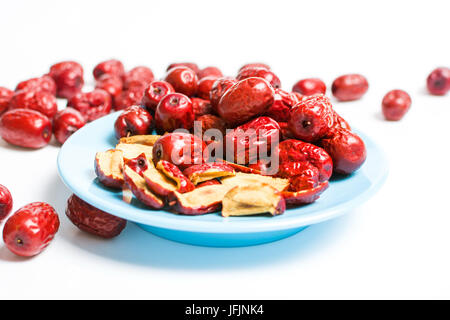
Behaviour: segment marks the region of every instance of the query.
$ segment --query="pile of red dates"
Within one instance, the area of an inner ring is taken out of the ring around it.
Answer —
[[[217,67],[199,68],[195,63],[175,63],[168,66],[164,79],[157,80],[149,67],[139,66],[127,71],[121,61],[109,60],[99,63],[94,69],[95,89],[84,93],[84,70],[78,62],[66,61],[54,64],[45,75],[20,82],[13,91],[0,86],[0,135],[6,142],[20,147],[36,149],[46,146],[53,136],[61,144],[87,123],[117,110],[124,110],[115,123],[114,130],[119,142],[116,148],[96,154],[95,169],[100,181],[108,187],[122,189],[125,201],[131,201],[132,195],[149,207],[156,209],[165,208],[181,214],[202,214],[222,210],[222,216],[257,214],[267,212],[273,215],[282,214],[286,207],[301,205],[315,201],[326,188],[332,174],[351,174],[362,165],[366,157],[364,142],[351,129],[348,123],[336,113],[327,97],[325,83],[317,78],[302,79],[294,85],[291,92],[282,89],[281,81],[268,65],[260,63],[245,64],[234,77],[225,77]],[[43,251],[53,239],[59,227],[58,213],[48,204],[41,202],[28,203],[9,216],[13,207],[12,195],[5,186],[0,185],[0,222],[4,219],[3,239],[7,247],[14,253],[21,256],[33,256]],[[117,236],[126,227],[126,221],[91,206],[73,194],[68,200],[66,214],[79,229],[106,238]],[[360,74],[349,74],[336,78],[331,87],[332,95],[339,101],[350,101],[360,99],[368,89],[368,81]],[[410,108],[412,98],[403,90],[391,90],[382,100],[382,111],[387,120],[400,121]],[[450,89],[450,68],[438,68],[429,75],[426,86],[432,95],[445,95]],[[58,111],[57,98],[67,99],[67,108]],[[240,135],[251,130],[252,134]],[[223,138],[217,140],[217,132]],[[158,135],[151,135],[155,129]]]
[[[334,109],[329,98],[324,95],[327,86],[319,79],[305,79],[295,83],[292,93],[281,89],[281,81],[268,65],[257,63],[244,65],[234,77],[224,77],[217,67],[200,68],[194,63],[179,63],[170,65],[163,80],[155,80],[149,83],[143,92],[140,103],[126,107],[114,123],[115,134],[119,142],[115,149],[97,153],[95,169],[100,182],[109,187],[123,189],[152,209],[164,208],[179,214],[195,215],[221,211],[223,216],[246,215],[269,213],[273,215],[282,214],[287,206],[297,206],[313,202],[328,188],[328,181],[333,174],[348,175],[359,169],[366,159],[366,149],[363,141]],[[362,75],[350,74],[335,79],[332,88],[333,95],[340,101],[349,101],[361,98],[368,89],[368,81]],[[120,76],[121,68],[102,68],[110,72],[109,77]],[[119,109],[124,106],[121,98]],[[160,136],[152,135],[153,130]]]

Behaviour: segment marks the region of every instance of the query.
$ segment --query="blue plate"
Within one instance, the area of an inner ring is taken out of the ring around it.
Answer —
[[[359,132],[366,145],[367,151],[367,160],[360,170],[350,176],[331,179],[329,187],[315,203],[288,210],[282,215],[274,217],[266,216],[232,217],[224,218],[218,213],[196,216],[184,216],[165,211],[148,209],[135,200],[128,204],[122,201],[122,193],[102,186],[98,181],[94,172],[94,161],[96,152],[113,148],[117,142],[114,136],[113,123],[120,113],[114,113],[88,124],[70,137],[61,148],[58,158],[58,168],[60,176],[66,185],[79,197],[93,206],[117,216],[136,223],[145,230],[171,240],[195,245],[225,247],[247,246],[270,242],[290,236],[313,224],[327,220],[349,211],[356,206],[364,202],[382,186],[388,174],[388,163],[380,148],[368,137]]]

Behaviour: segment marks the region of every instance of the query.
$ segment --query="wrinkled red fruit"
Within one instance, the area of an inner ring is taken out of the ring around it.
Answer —
[[[263,68],[269,70],[271,70],[270,66],[266,64],[262,63],[250,63],[243,65],[239,70],[239,72],[244,69],[249,68]]]
[[[216,67],[210,66],[211,67],[207,67],[198,71],[197,74],[199,80],[206,77],[212,76],[216,78],[223,77],[221,70]]]
[[[124,78],[124,88],[127,89],[138,84],[144,87],[147,87],[154,79],[154,75],[151,69],[147,67],[143,66],[138,66],[125,73]]]
[[[86,122],[82,114],[78,111],[72,108],[67,108],[57,112],[53,120],[53,130],[55,137],[59,143],[63,144],[71,135],[86,124]]]
[[[74,194],[68,199],[66,211],[66,214],[72,223],[80,229],[89,233],[105,238],[112,238],[119,235],[126,226],[126,220],[120,218],[107,213],[92,206],[79,198]]]
[[[369,84],[364,76],[357,74],[347,74],[339,77],[335,79],[332,85],[332,93],[338,100],[343,101],[350,101],[359,99],[367,92]]]
[[[198,85],[197,92],[197,96],[200,98],[207,100],[210,98],[210,92],[217,78],[216,76],[209,76],[203,78],[199,80]]]
[[[290,182],[289,187],[289,191],[299,191],[316,187],[319,183],[319,178],[320,174],[318,169],[309,162],[285,162],[279,165],[279,169],[277,175],[284,178],[288,178]]]
[[[334,171],[335,172],[343,174],[350,174],[359,169],[366,159],[366,149],[363,140],[353,132],[344,129],[335,132],[333,136],[322,140],[321,145],[331,157],[333,159]]]
[[[265,68],[252,67],[248,67],[240,70],[236,78],[237,80],[241,80],[246,79],[252,77],[259,77],[264,79],[269,82],[272,86],[274,88],[280,88],[281,86],[281,82],[279,78],[271,71]]]
[[[0,87],[0,115],[5,112],[8,108],[10,103],[10,101],[14,94],[14,91],[11,90],[4,87]]]
[[[295,138],[309,142],[314,142],[326,136],[334,124],[334,114],[331,103],[328,98],[322,95],[312,96],[300,102],[293,107],[290,112],[290,117],[288,122],[289,130]]]
[[[153,127],[153,118],[149,112],[139,106],[131,106],[123,111],[120,116],[116,120],[114,126],[116,139],[129,136],[151,134]]]
[[[173,63],[168,66],[166,70],[167,72],[171,69],[172,69],[176,67],[187,67],[191,69],[196,73],[200,72],[199,71],[199,68],[197,64],[188,62],[184,62],[180,63]]]
[[[90,92],[80,92],[78,93],[68,100],[67,106],[73,108],[77,110],[84,116],[85,120],[89,122],[97,119],[106,115],[110,113],[112,106],[112,100],[110,95],[106,91],[99,89],[95,89]]]
[[[193,107],[194,114],[195,118],[208,114],[212,114],[212,108],[211,104],[209,100],[205,100],[200,98],[194,98],[191,98],[191,100]]]
[[[193,96],[197,93],[198,83],[198,78],[195,72],[191,69],[187,67],[181,67],[176,67],[169,70],[164,80],[172,85],[176,92],[182,93],[189,97]]]
[[[264,114],[274,102],[274,90],[270,84],[265,80],[261,78],[248,78],[238,82],[226,91],[220,100],[217,109],[219,116],[229,125],[233,127],[244,123],[256,116]]]
[[[274,102],[265,115],[272,118],[278,122],[286,122],[289,120],[291,108],[296,104],[297,104],[297,100],[295,96],[283,90],[279,89],[275,89]]]
[[[111,60],[104,61],[100,63],[94,68],[93,73],[94,78],[97,80],[105,74],[111,75],[114,76],[123,77],[125,73],[124,67],[121,61],[115,59],[111,59]]]
[[[224,93],[236,83],[238,82],[235,78],[227,77],[222,77],[224,78],[219,78],[216,80],[211,88],[210,93],[209,99],[211,103],[212,108],[215,114],[217,114],[217,108],[220,100]]]
[[[450,89],[450,68],[441,67],[434,70],[430,73],[427,79],[427,87],[429,92],[434,95],[443,95],[447,93]]]
[[[279,158],[279,162],[280,164],[292,162],[307,162],[316,167],[319,171],[319,181],[322,182],[327,180],[331,177],[333,170],[333,161],[329,154],[323,149],[315,145],[294,139],[291,139],[280,142],[275,153]]]
[[[56,84],[52,77],[51,77],[47,75],[41,76],[43,77],[29,79],[21,82],[16,86],[15,91],[26,90],[36,90],[34,91],[40,90],[48,92],[54,95],[56,95],[57,89]]]
[[[17,255],[27,257],[35,256],[43,251],[50,243],[59,229],[60,222],[57,214],[53,207],[46,203],[40,202],[34,202],[23,207],[18,210],[6,221],[3,232],[3,239],[5,244],[10,251]]]
[[[242,164],[255,163],[258,159],[259,154],[269,157],[270,155],[272,145],[278,144],[280,137],[280,127],[276,121],[268,117],[259,117],[236,128],[225,136],[225,142],[227,158],[228,160],[230,155],[234,155],[234,163]]]
[[[159,134],[167,132],[171,132],[177,129],[181,128],[189,130],[193,127],[194,115],[192,104],[191,100],[186,96],[180,93],[172,93],[167,95],[161,100],[156,109],[155,116],[155,126]]]
[[[61,98],[66,98],[68,99],[75,94],[81,91],[84,84],[83,74],[83,70],[82,66],[78,63],[73,61],[65,61],[53,65],[50,69],[49,74],[55,82],[57,87],[57,96]]]
[[[297,206],[311,203],[317,200],[323,192],[327,189],[329,185],[328,181],[326,181],[321,183],[317,186],[313,188],[306,189],[299,191],[282,191],[282,194],[285,200],[287,205],[292,206]]]
[[[153,159],[155,167],[160,160],[165,160],[178,166],[181,171],[194,164],[202,164],[203,152],[206,146],[204,142],[199,138],[191,134],[185,133],[169,133],[159,138],[155,143],[153,147]]]
[[[113,99],[114,99],[119,96],[122,92],[123,84],[122,78],[121,78],[117,76],[106,74],[105,74],[100,77],[99,78],[96,83],[95,89],[100,89],[105,91],[109,93]]]
[[[126,90],[122,91],[114,100],[114,109],[117,110],[122,110],[127,108],[131,106],[140,104],[143,98],[144,94],[145,86],[141,83],[140,82],[130,87]]]
[[[2,220],[6,218],[11,211],[13,206],[13,201],[12,196],[9,190],[4,186],[0,184],[0,222],[1,224]]]
[[[45,115],[52,120],[57,111],[57,101],[54,95],[46,91],[28,90],[21,90],[15,92],[10,102],[9,109],[29,109],[37,111]]]
[[[44,115],[37,111],[26,109],[14,109],[3,114],[0,118],[0,136],[6,141],[11,144],[23,147],[37,149],[46,146],[50,141],[52,134],[52,125],[49,119]]]
[[[382,102],[382,111],[384,116],[386,120],[395,121],[402,119],[409,109],[411,105],[411,99],[408,93],[402,90],[392,90],[385,95]]]
[[[142,104],[150,111],[155,112],[157,106],[164,96],[171,93],[174,93],[175,91],[171,84],[165,81],[154,81],[144,90],[144,96],[142,100]]]
[[[292,91],[297,92],[303,95],[310,96],[316,94],[325,94],[326,92],[326,86],[324,82],[320,79],[316,78],[307,78],[309,79],[304,79],[300,80],[293,86]]]

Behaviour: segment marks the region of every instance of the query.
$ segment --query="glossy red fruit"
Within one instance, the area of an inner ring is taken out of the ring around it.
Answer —
[[[138,157],[127,160],[125,164],[141,176],[143,176],[143,174],[148,168],[149,163],[145,154],[146,153],[141,153]]]
[[[427,87],[429,92],[434,95],[443,95],[447,93],[450,89],[450,68],[440,67],[442,68],[437,68],[430,73],[427,79]]]
[[[237,80],[241,80],[246,79],[252,77],[259,77],[264,79],[269,82],[272,86],[274,88],[280,88],[281,86],[281,82],[280,80],[272,71],[265,68],[259,68],[253,67],[255,68],[246,67],[248,68],[241,69],[238,74],[236,78]]]
[[[100,89],[105,91],[109,93],[113,99],[114,99],[119,96],[122,92],[123,84],[122,78],[121,78],[117,76],[108,74],[103,74],[105,75],[100,76],[96,82],[95,90],[96,89]]]
[[[366,149],[363,141],[356,133],[343,129],[335,132],[332,137],[324,139],[320,142],[322,146],[331,157],[333,159],[334,171],[341,174],[351,174],[362,166],[366,158]]]
[[[326,92],[326,86],[324,82],[320,79],[316,78],[306,78],[308,79],[304,79],[300,80],[293,86],[292,91],[300,93],[300,94],[310,96],[316,94],[325,94]]]
[[[252,77],[239,81],[226,91],[220,100],[217,109],[219,116],[229,125],[233,127],[244,123],[256,116],[264,114],[274,102],[274,90],[270,84],[265,80],[261,78],[254,78]]]
[[[193,127],[194,117],[194,113],[191,100],[186,96],[180,93],[172,93],[165,96],[158,105],[155,114],[155,127],[159,133],[171,132],[177,129],[181,128],[189,130]]]
[[[157,106],[164,96],[170,93],[174,93],[175,91],[171,84],[165,81],[153,81],[144,91],[144,96],[142,100],[142,104],[150,111],[155,112]]]
[[[97,119],[106,115],[110,113],[112,106],[112,100],[110,95],[106,91],[99,89],[95,89],[90,92],[80,92],[76,94],[68,100],[67,106],[73,108],[77,110],[84,116],[85,120],[89,122]]]
[[[173,63],[168,66],[166,70],[167,71],[176,67],[181,67],[179,66],[186,67],[187,67],[191,69],[196,73],[198,73],[200,69],[199,68],[197,64],[189,62],[183,62],[181,63]]]
[[[208,76],[199,80],[198,85],[197,92],[197,96],[200,98],[207,100],[210,98],[210,92],[217,78],[216,76]]]
[[[165,81],[169,82],[177,92],[184,94],[189,97],[193,96],[197,93],[198,83],[198,78],[195,72],[191,69],[187,67],[176,67],[169,70],[165,78]]]
[[[200,98],[194,98],[191,98],[191,100],[193,107],[194,114],[195,118],[208,114],[212,114],[212,108],[211,104],[209,100],[205,100]]]
[[[72,223],[80,229],[89,233],[105,238],[112,238],[119,235],[126,226],[127,221],[100,210],[90,205],[73,194],[68,200],[66,210],[66,214]]]
[[[0,222],[1,224],[2,220],[6,218],[11,211],[13,206],[13,201],[12,196],[10,192],[5,186],[1,185],[0,186]]]
[[[71,108],[65,108],[65,109],[58,111],[55,116],[53,120],[53,130],[55,137],[58,142],[62,144],[75,132],[86,124],[86,122],[83,116],[80,112],[75,109]]]
[[[153,147],[153,159],[155,167],[160,160],[165,160],[178,166],[182,170],[183,170],[194,164],[201,164],[203,159],[203,152],[206,146],[204,142],[199,138],[191,134],[185,133],[178,132],[174,133],[165,134],[156,141]]]
[[[73,61],[65,61],[53,65],[50,69],[49,74],[55,82],[57,87],[57,97],[64,98],[68,99],[75,94],[81,91],[84,84],[83,74],[83,70],[82,66],[78,63]]]
[[[52,134],[52,125],[49,119],[44,115],[37,111],[26,109],[14,109],[3,114],[0,118],[0,136],[6,141],[11,144],[23,147],[35,149],[46,146],[50,141]]]
[[[116,139],[129,136],[151,134],[153,127],[153,118],[150,113],[143,108],[139,106],[131,106],[123,111],[121,115],[116,119],[114,126]]]
[[[348,74],[339,77],[335,79],[332,85],[332,93],[338,100],[343,101],[350,101],[359,99],[367,92],[369,85],[366,78],[359,74]]]
[[[238,82],[235,78],[227,77],[221,77],[223,78],[218,78],[214,83],[212,87],[211,87],[209,99],[211,103],[212,109],[215,114],[217,114],[217,108],[220,100],[224,93],[236,83]]]
[[[275,89],[274,102],[265,115],[272,118],[278,122],[286,122],[289,120],[290,112],[293,106],[297,103],[297,99],[291,94],[283,90],[279,89]]]
[[[266,64],[262,63],[249,63],[244,65],[238,70],[240,71],[244,69],[251,68],[263,68],[269,70],[271,70],[270,66]]]
[[[210,77],[211,76],[216,78],[223,77],[223,75],[220,69],[216,67],[210,66],[211,67],[207,67],[198,71],[197,74],[199,80],[206,77]]]
[[[333,134],[334,130],[338,130],[343,129],[351,130],[351,128],[348,122],[342,117],[334,110],[333,109],[334,120],[334,124],[333,128],[330,132],[331,136]]]
[[[263,155],[269,156],[273,145],[277,145],[281,136],[280,131],[280,127],[276,121],[268,117],[259,117],[251,121],[236,128],[225,136],[226,155],[229,162],[229,155],[234,155],[233,163],[244,164],[255,163],[259,158],[260,153]]]
[[[295,138],[309,142],[314,142],[326,136],[334,124],[334,115],[331,103],[328,98],[322,95],[312,96],[297,104],[291,109],[288,123],[289,129]]]
[[[408,93],[402,90],[392,90],[385,95],[382,102],[382,111],[384,116],[386,120],[395,121],[401,120],[408,111],[411,105],[411,98]]]
[[[46,91],[31,89],[33,90],[24,90],[16,91],[10,101],[9,109],[29,109],[37,111],[52,119],[56,113],[58,108],[56,99],[54,95]]]
[[[320,175],[319,170],[313,165],[309,162],[306,161],[302,162],[284,162],[279,165],[279,169],[277,175],[284,178],[288,178],[290,181],[289,191],[299,191],[309,189],[316,187],[319,183],[319,179]]]
[[[127,89],[139,83],[141,86],[146,87],[154,80],[154,75],[151,69],[147,67],[143,66],[138,66],[125,73],[124,78],[124,88]]]
[[[114,100],[114,109],[117,110],[122,110],[134,105],[139,105],[142,101],[144,95],[145,85],[142,85],[144,84],[140,82],[136,84],[121,92]]]
[[[93,73],[94,78],[97,80],[105,74],[108,74],[114,76],[123,77],[125,73],[124,67],[121,61],[114,59],[110,59],[112,60],[107,60],[100,63],[94,68]]]
[[[3,239],[5,244],[10,251],[17,255],[27,257],[35,256],[43,251],[50,243],[53,239],[59,228],[60,222],[57,214],[53,207],[46,203],[42,202],[35,202],[24,206],[18,210],[6,221],[3,232]]]
[[[10,103],[10,101],[14,94],[14,91],[11,90],[4,87],[0,87],[0,115],[5,112],[8,108]]]
[[[292,162],[307,162],[316,167],[319,171],[319,181],[322,182],[327,180],[331,177],[333,170],[333,161],[329,154],[322,148],[315,145],[298,140],[293,139],[289,139],[279,143],[276,150],[275,155],[279,157],[279,162],[280,164]]]
[[[16,86],[15,91],[26,90],[35,90],[35,91],[39,90],[46,91],[54,95],[56,95],[57,89],[56,84],[52,77],[48,75],[41,76],[43,77],[29,79],[21,82]]]

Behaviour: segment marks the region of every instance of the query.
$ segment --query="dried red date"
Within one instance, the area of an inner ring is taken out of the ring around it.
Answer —
[[[78,63],[73,61],[64,61],[51,66],[49,73],[48,75],[52,77],[56,84],[57,90],[57,96],[61,98],[66,98],[68,99],[78,92],[80,92],[84,84],[83,74],[83,70],[82,66]]]
[[[265,80],[261,78],[248,78],[238,82],[226,91],[220,100],[217,109],[219,115],[229,126],[234,127],[244,123],[256,116],[264,114],[272,105],[274,101],[274,90],[270,84]]]
[[[37,149],[46,146],[50,141],[52,134],[52,125],[49,119],[44,115],[37,111],[26,109],[14,109],[3,114],[0,118],[0,136],[6,141],[11,144],[27,148]]]
[[[365,77],[361,75],[357,74],[349,74],[341,76],[334,80],[332,87],[332,92],[335,97],[341,101],[350,101],[359,99],[367,92],[369,85]]]
[[[411,98],[408,93],[402,90],[392,90],[385,95],[382,102],[382,111],[384,116],[386,120],[395,121],[401,120],[408,111],[411,105]]]
[[[0,115],[5,112],[8,108],[11,100],[14,94],[14,91],[11,90],[4,87],[0,87]]]
[[[300,80],[293,86],[292,91],[297,92],[303,95],[309,96],[317,94],[325,94],[326,92],[326,86],[324,82],[320,79],[316,78],[306,78],[308,79],[304,79]]]
[[[89,233],[105,238],[112,238],[119,235],[126,226],[126,220],[119,218],[94,207],[79,198],[74,194],[68,199],[66,213],[67,216],[72,223],[80,229]]]
[[[95,67],[93,71],[93,75],[96,80],[99,80],[103,75],[107,74],[112,76],[123,77],[125,73],[124,67],[121,61],[115,59],[111,59],[111,60],[104,61],[100,63]]]
[[[195,72],[191,69],[187,67],[181,67],[176,67],[169,70],[165,78],[165,81],[171,84],[175,90],[175,91],[183,94],[189,97],[193,96],[197,93],[198,83],[198,78]]]
[[[79,111],[84,117],[87,122],[92,121],[106,115],[110,113],[112,106],[112,100],[110,95],[106,91],[99,89],[95,89],[90,92],[81,92],[76,94],[69,99],[67,105],[69,107],[71,107]]]
[[[26,90],[16,91],[10,101],[9,109],[29,109],[37,111],[52,119],[57,111],[57,103],[56,99],[54,95],[46,91],[36,90],[32,89],[30,90]]]
[[[82,114],[78,111],[72,108],[65,108],[65,109],[57,112],[53,120],[53,129],[55,137],[59,143],[63,144],[71,135],[86,124],[86,122]]]

